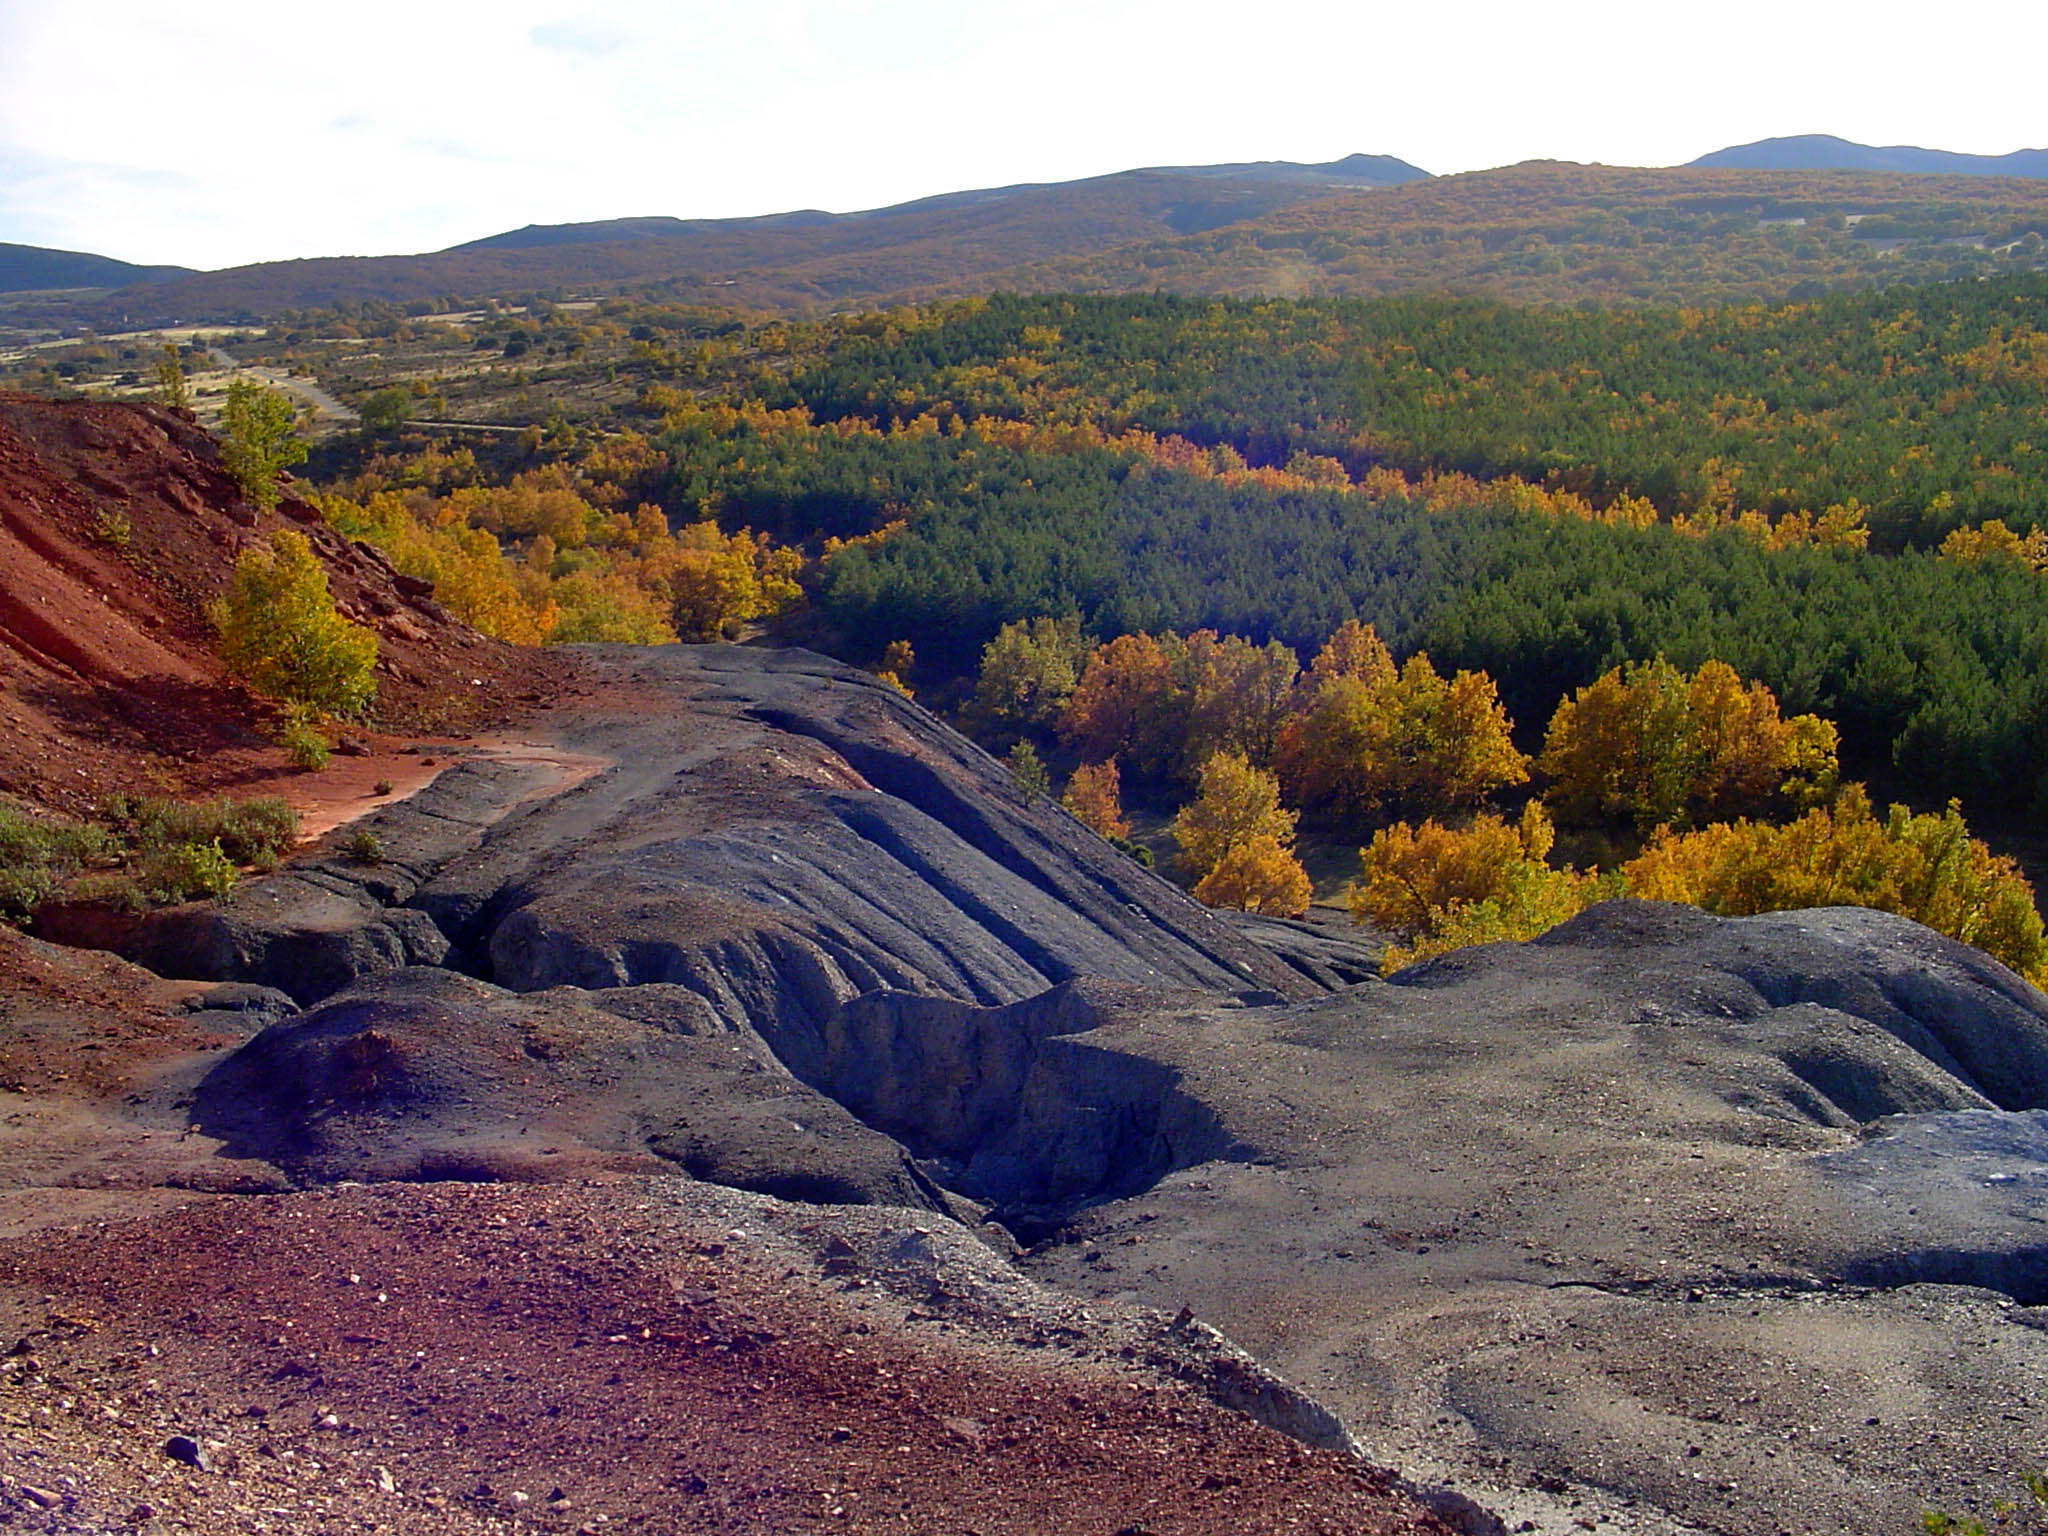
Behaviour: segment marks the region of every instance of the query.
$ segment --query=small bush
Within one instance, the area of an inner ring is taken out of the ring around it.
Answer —
[[[359,828],[347,839],[345,850],[350,858],[359,863],[373,865],[382,863],[385,857],[385,851],[380,838],[368,828]]]
[[[37,817],[0,804],[0,921],[25,924],[66,878],[113,851],[115,843],[104,829],[63,819]]]
[[[117,511],[101,510],[96,515],[90,534],[97,541],[117,550],[127,550],[132,538],[132,525],[127,516]]]
[[[1113,848],[1131,858],[1149,870],[1155,867],[1155,855],[1149,846],[1126,837],[1111,837],[1107,840]]]
[[[1018,741],[1007,756],[1007,763],[1013,781],[1020,790],[1032,797],[1048,796],[1050,792],[1050,776],[1032,744],[1026,741]]]
[[[331,759],[331,746],[324,734],[308,722],[296,721],[286,725],[279,737],[279,743],[287,752],[296,767],[303,771],[316,772],[326,767]]]
[[[140,852],[151,853],[178,845],[216,842],[235,865],[274,865],[277,857],[291,848],[298,835],[298,814],[283,797],[270,796],[238,801],[225,797],[190,805],[152,796],[123,803],[125,821]]]
[[[130,913],[142,912],[150,905],[149,895],[134,876],[126,874],[95,874],[82,877],[73,883],[68,894],[73,901]]]
[[[0,867],[0,922],[22,925],[32,919],[36,910],[55,890],[55,877],[47,867],[31,865],[12,867]]]
[[[373,786],[373,795],[379,798],[390,796],[394,790],[393,782],[388,779],[379,779]]]
[[[153,900],[169,903],[204,898],[222,901],[232,894],[237,880],[237,870],[216,839],[203,843],[181,843],[165,849],[146,860],[137,877],[142,890]]]

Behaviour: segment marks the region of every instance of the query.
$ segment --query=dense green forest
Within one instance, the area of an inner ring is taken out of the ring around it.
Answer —
[[[1074,611],[1098,634],[1205,627],[1309,650],[1347,618],[1365,616],[1400,653],[1426,649],[1439,664],[1487,670],[1516,721],[1540,727],[1562,697],[1619,662],[1662,654],[1685,668],[1715,657],[1768,684],[1790,709],[1835,718],[1852,765],[1895,764],[1936,799],[1955,794],[1987,810],[2048,785],[2048,584],[2014,562],[1955,563],[1918,553],[1890,557],[1823,549],[1769,551],[1734,529],[1696,540],[1663,528],[1632,530],[1482,508],[1432,511],[1414,502],[1199,480],[1094,452],[1051,461],[967,437],[873,440],[857,460],[873,501],[916,508],[899,536],[839,552],[819,576],[815,606],[858,655],[907,637],[923,657],[964,665],[1004,620]],[[856,471],[844,464],[827,477],[845,485]]]
[[[2048,497],[2048,276],[2036,275],[1847,295],[1777,308],[1558,310],[1438,297],[1296,303],[1015,296],[962,305],[894,338],[848,334],[823,362],[791,377],[785,395],[822,417],[901,421],[926,413],[1127,426],[1233,447],[1253,464],[1283,464],[1296,453],[1338,457],[1355,476],[1377,461],[1406,470],[1521,476],[1603,500],[1622,490],[1648,497],[1667,513],[1754,509],[1771,516],[1859,501],[1881,546],[1936,542],[1954,526],[1994,517],[2030,526]]]

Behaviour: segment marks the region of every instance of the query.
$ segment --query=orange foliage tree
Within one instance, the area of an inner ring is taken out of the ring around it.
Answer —
[[[1193,889],[1194,897],[1209,906],[1284,917],[1298,917],[1306,911],[1313,891],[1305,869],[1282,842],[1270,834],[1260,834],[1229,850]]]
[[[1109,840],[1128,839],[1132,826],[1123,814],[1120,797],[1120,777],[1116,759],[1112,757],[1098,764],[1085,763],[1075,768],[1061,802],[1069,812],[1098,835]]]
[[[1391,802],[1429,811],[1474,804],[1495,789],[1527,780],[1527,760],[1511,745],[1510,723],[1486,674],[1462,671],[1445,680],[1420,652],[1397,670],[1388,651],[1370,627],[1352,621],[1335,633],[1310,668],[1306,706],[1281,729],[1277,760],[1292,797],[1302,804],[1352,814],[1372,812]]]

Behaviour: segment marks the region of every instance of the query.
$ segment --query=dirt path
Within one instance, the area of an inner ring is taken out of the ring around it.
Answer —
[[[268,386],[296,396],[312,408],[316,427],[343,427],[355,425],[360,414],[338,400],[315,383],[282,370],[264,366],[240,363],[224,350],[209,347],[210,354],[220,366],[232,372],[251,376]]]
[[[542,766],[550,770],[527,798],[543,798],[565,792],[614,764],[611,758],[573,751],[549,741],[528,736],[500,736],[464,740],[448,738],[348,738],[363,749],[359,754],[337,755],[319,772],[284,771],[237,786],[238,796],[275,795],[286,799],[298,814],[301,840],[312,841],[384,807],[405,801],[433,783],[446,770],[466,762],[483,761]]]

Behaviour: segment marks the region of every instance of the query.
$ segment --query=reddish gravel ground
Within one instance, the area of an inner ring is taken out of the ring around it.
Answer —
[[[623,1181],[576,1186],[382,1186],[276,1196],[210,1197],[147,1219],[36,1234],[1,1252],[0,1528],[18,1531],[226,1532],[729,1531],[927,1532],[994,1536],[1444,1532],[1373,1471],[1291,1442],[1140,1368],[1033,1351],[966,1331],[854,1282],[830,1282],[700,1207],[680,1180]],[[164,1448],[182,1434],[198,1444],[205,1470],[182,1463]]]
[[[222,674],[204,609],[225,588],[239,552],[284,527],[298,527],[322,554],[341,610],[379,634],[377,733],[365,733],[364,746],[387,754],[418,733],[468,733],[530,715],[579,690],[577,666],[563,654],[510,647],[478,635],[417,589],[407,590],[378,554],[346,541],[305,504],[288,496],[275,513],[258,513],[222,470],[211,438],[177,414],[146,406],[48,401],[0,391],[0,791],[76,814],[117,790],[185,794],[230,789],[243,793],[286,770],[286,757],[269,739],[269,710]]]

